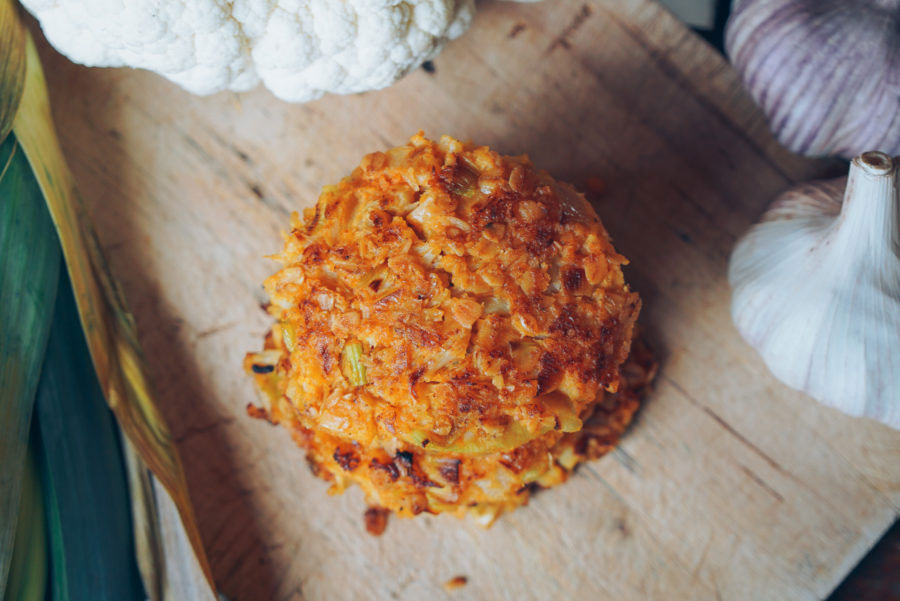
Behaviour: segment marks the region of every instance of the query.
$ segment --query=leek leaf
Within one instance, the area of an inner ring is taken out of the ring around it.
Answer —
[[[51,557],[51,589],[55,601],[137,601],[145,598],[134,554],[128,487],[115,420],[104,399],[90,359],[67,276],[62,272],[50,337],[36,401],[36,417],[40,435],[41,460]]]
[[[101,389],[124,434],[174,503],[180,517],[180,523],[169,523],[169,528],[184,529],[177,536],[185,536],[193,550],[193,559],[209,585],[210,592],[215,589],[191,504],[182,465],[170,433],[152,397],[137,339],[134,322],[118,286],[113,279],[64,159],[53,127],[46,85],[34,42],[26,32],[26,77],[21,101],[13,123],[13,130],[20,142],[36,176],[57,231],[86,340]],[[160,542],[144,538],[153,534],[153,529],[137,528],[138,548],[159,547]],[[165,572],[161,564],[155,567],[155,577],[162,578]],[[143,559],[157,557],[155,553],[143,553]]]
[[[33,404],[51,320],[59,272],[59,251],[54,230],[37,183],[14,135],[8,135],[0,146],[0,432],[0,578],[0,592],[5,589],[18,514],[21,475],[27,446]]]
[[[22,24],[18,6],[8,0],[0,1],[0,142],[5,139],[10,130],[22,96],[25,77],[25,29]]]
[[[34,450],[37,443],[37,436],[33,426],[29,448],[25,459],[20,507],[14,548],[5,597],[6,601],[44,601],[46,595],[48,568],[46,526],[40,476],[36,463]]]

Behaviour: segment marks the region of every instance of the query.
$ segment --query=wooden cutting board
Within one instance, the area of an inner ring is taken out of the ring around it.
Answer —
[[[42,46],[62,143],[114,268],[130,299],[165,415],[179,442],[205,543],[220,590],[233,601],[340,599],[812,599],[826,596],[897,516],[900,503],[900,434],[874,423],[845,417],[779,385],[731,325],[726,269],[731,246],[773,196],[793,182],[841,170],[840,165],[793,158],[778,147],[724,59],[649,0],[556,0],[530,5],[483,1],[474,28],[435,60],[436,73],[420,70],[389,90],[298,105],[283,104],[264,91],[197,98],[147,72],[79,68]],[[608,189],[594,201],[619,250],[633,261],[625,274],[644,298],[643,324],[663,363],[655,389],[618,451],[581,469],[565,486],[537,495],[529,506],[502,519],[489,531],[450,517],[394,520],[380,539],[367,535],[362,525],[363,501],[358,489],[336,498],[326,496],[326,484],[312,477],[286,432],[245,416],[245,405],[256,396],[240,365],[245,351],[258,348],[269,321],[259,308],[262,279],[277,267],[262,256],[277,250],[290,212],[313,203],[321,186],[349,172],[365,152],[400,144],[420,127],[433,136],[446,132],[513,153],[526,153],[552,174],[582,186],[588,177],[601,177]],[[458,574],[468,576],[468,586],[447,594],[441,584]]]

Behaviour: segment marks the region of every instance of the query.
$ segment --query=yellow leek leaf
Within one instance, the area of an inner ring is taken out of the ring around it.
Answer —
[[[11,601],[43,601],[46,597],[48,566],[46,525],[40,475],[34,456],[34,436],[30,445],[25,460],[18,521],[15,538],[15,545],[4,599]]]
[[[113,279],[64,159],[53,127],[45,79],[33,40],[26,34],[26,77],[21,101],[13,123],[13,130],[21,144],[39,184],[56,227],[74,292],[81,322],[101,388],[125,435],[177,508],[185,535],[212,590],[214,585],[189,497],[182,465],[170,433],[153,399],[144,369],[133,318],[128,311],[119,287]],[[144,537],[153,533],[135,528],[139,545],[154,545]],[[10,0],[0,0],[5,5]]]
[[[21,21],[20,8],[15,4],[8,1],[0,2],[0,142],[5,139],[12,127],[13,120],[21,99],[25,78],[25,29]]]

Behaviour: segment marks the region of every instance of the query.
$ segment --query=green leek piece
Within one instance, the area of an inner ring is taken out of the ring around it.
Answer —
[[[359,341],[354,341],[346,344],[343,349],[341,355],[341,370],[346,379],[354,386],[362,386],[366,384],[366,369],[362,361],[363,350],[362,345]]]
[[[560,409],[557,414],[560,426],[560,430],[565,433],[579,432],[583,426],[582,420],[569,408],[567,406],[566,408]]]
[[[548,460],[537,464],[520,473],[520,477],[524,483],[530,483],[539,479],[544,473],[550,469],[550,462],[548,457]]]
[[[296,342],[296,334],[294,326],[286,321],[280,324],[283,343],[288,352],[293,352]]]

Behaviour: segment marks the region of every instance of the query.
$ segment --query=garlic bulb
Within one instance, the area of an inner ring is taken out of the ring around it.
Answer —
[[[807,155],[840,155],[848,159],[868,150],[877,150],[892,154],[900,154],[900,0],[739,0],[726,28],[726,50],[747,89],[768,118],[771,128],[781,143],[794,152]]]
[[[851,161],[849,178],[803,185],[780,196],[756,225],[738,243],[731,258],[728,281],[733,289],[732,317],[743,337],[757,349],[774,375],[785,383],[847,413],[875,418],[894,428],[900,428],[900,197],[898,193],[900,158],[894,160],[880,152],[868,152]]]

